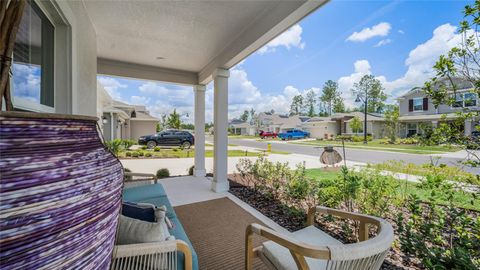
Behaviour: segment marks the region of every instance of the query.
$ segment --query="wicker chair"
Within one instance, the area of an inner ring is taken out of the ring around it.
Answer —
[[[253,257],[259,257],[269,269],[284,270],[298,269],[303,270],[313,269],[318,270],[379,270],[394,238],[393,229],[389,223],[382,219],[370,216],[332,209],[324,207],[315,207],[309,210],[307,222],[309,226],[303,229],[293,233],[289,236],[283,235],[271,229],[258,224],[250,224],[246,230],[246,241],[245,270],[252,270]],[[346,219],[352,219],[360,222],[359,238],[360,242],[352,244],[343,244],[314,226],[315,217],[316,213],[331,215]],[[270,240],[263,243],[261,247],[253,248],[252,242],[254,233]],[[377,227],[377,235],[368,240],[369,224]]]
[[[172,241],[167,241],[151,243],[133,244],[125,245],[115,245],[113,252],[113,260],[110,269],[115,270],[146,269],[177,270],[177,252],[179,251],[184,254],[184,270],[192,270],[192,253],[188,244],[181,240],[170,240]],[[124,185],[130,187],[132,186],[157,183],[157,179],[155,175],[149,174],[125,172],[124,175]]]

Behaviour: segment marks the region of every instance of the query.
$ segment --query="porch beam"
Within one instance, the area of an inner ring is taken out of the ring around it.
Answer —
[[[228,127],[228,83],[229,71],[225,69],[217,69],[213,72],[212,76],[214,80],[214,178],[212,184],[212,190],[216,192],[224,192],[229,190],[229,184],[227,178],[228,155],[227,151],[228,143],[227,131]]]
[[[171,69],[145,65],[120,61],[102,58],[97,58],[97,74],[131,78],[157,81],[188,85],[198,85],[198,74],[195,72]]]
[[[206,85],[195,85],[194,88],[195,103],[194,112],[195,141],[194,176],[197,177],[206,177],[205,158],[205,97]]]

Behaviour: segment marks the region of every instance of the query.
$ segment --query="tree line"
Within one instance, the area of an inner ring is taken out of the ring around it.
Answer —
[[[385,103],[387,97],[384,91],[384,88],[379,80],[373,75],[364,75],[359,82],[356,82],[351,90],[352,94],[354,98],[358,97],[362,100],[362,104],[356,108],[346,108],[343,98],[338,88],[338,83],[332,80],[326,81],[323,86],[322,91],[318,96],[313,90],[310,90],[303,95],[297,95],[293,97],[290,107],[290,115],[303,115],[311,117],[316,116],[329,116],[335,113],[342,113],[352,111],[363,111],[364,109],[363,104],[366,96],[368,105],[367,111],[371,113],[382,113],[386,111],[387,107]]]

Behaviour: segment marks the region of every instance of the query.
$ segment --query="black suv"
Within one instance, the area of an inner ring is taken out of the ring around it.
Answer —
[[[190,148],[194,143],[194,136],[190,133],[186,131],[172,130],[167,130],[152,135],[142,136],[139,138],[138,143],[141,145],[147,145],[147,147],[151,149],[158,145],[159,146],[180,146],[184,148]]]

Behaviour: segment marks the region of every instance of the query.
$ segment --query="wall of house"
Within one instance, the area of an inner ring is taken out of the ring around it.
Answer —
[[[148,135],[156,133],[156,125],[157,121],[138,121],[130,120],[130,139],[135,140],[139,140],[137,139],[141,136]]]
[[[102,121],[103,132],[103,136],[105,140],[111,140],[111,124],[112,122],[111,115],[107,113],[106,113],[103,115],[106,119],[106,123],[103,123]]]
[[[97,67],[97,59],[96,36],[95,30],[81,1],[55,1],[56,5],[68,23],[69,32],[66,36],[68,45],[67,52],[71,58],[71,62],[68,75],[71,87],[70,92],[65,94],[65,102],[71,103],[70,108],[60,106],[55,110],[59,113],[67,113],[97,116],[97,87],[96,83]]]
[[[313,138],[319,138],[321,139],[330,138],[334,136],[338,133],[338,126],[336,122],[316,122],[314,123],[310,123],[306,124],[303,126],[303,130],[310,132],[310,137]]]
[[[399,108],[401,116],[410,115],[423,115],[438,114],[453,113],[457,111],[461,111],[463,108],[455,108],[448,105],[442,104],[436,110],[430,98],[429,97],[428,104],[428,110],[424,111],[417,111],[409,112],[409,100],[415,98],[421,98],[425,97],[425,94],[421,92],[415,92],[406,96],[399,101]],[[469,109],[480,110],[480,107],[471,107]]]
[[[385,123],[383,122],[379,122],[367,121],[367,133],[372,135],[374,139],[379,139],[385,137],[386,132],[385,127]],[[346,128],[346,134],[353,134],[353,130],[351,127],[351,122],[345,122],[347,123]],[[361,122],[362,124],[362,131],[359,133],[363,134],[363,122]]]

